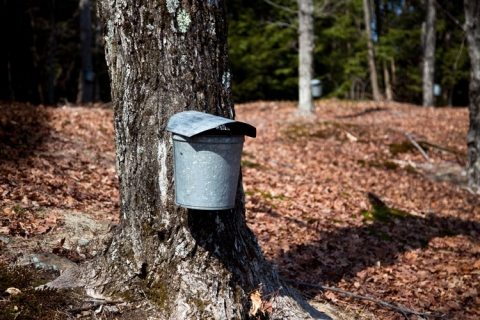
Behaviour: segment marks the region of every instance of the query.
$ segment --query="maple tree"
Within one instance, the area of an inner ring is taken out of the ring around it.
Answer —
[[[228,63],[226,10],[223,1],[195,1],[188,3],[173,1],[136,1],[122,0],[112,4],[106,1],[98,3],[105,30],[106,54],[111,82],[114,116],[117,172],[119,177],[120,207],[120,223],[105,249],[95,258],[76,268],[70,268],[47,286],[55,288],[82,287],[93,297],[112,297],[129,301],[145,300],[151,303],[161,317],[171,319],[202,318],[247,318],[250,307],[249,292],[262,285],[267,293],[280,291],[271,318],[287,318],[323,317],[280,278],[263,256],[254,235],[246,225],[243,189],[238,187],[235,208],[227,210],[187,210],[174,204],[172,144],[170,134],[165,130],[169,117],[185,110],[195,110],[230,118],[235,116],[231,88],[231,76]]]

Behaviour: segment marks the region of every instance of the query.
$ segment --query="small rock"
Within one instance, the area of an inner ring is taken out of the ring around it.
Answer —
[[[10,239],[6,236],[0,235],[0,242],[4,242],[2,243],[8,244],[10,243]]]
[[[6,293],[12,296],[15,296],[22,293],[21,292],[19,289],[12,287],[11,287],[7,289],[6,288],[5,293]]]
[[[85,239],[79,239],[78,242],[78,246],[83,247],[88,245],[89,244],[89,240]]]
[[[77,265],[75,263],[63,257],[60,257],[52,253],[44,252],[45,253],[33,254],[24,256],[19,262],[20,265],[25,265],[32,264],[38,269],[53,270],[57,270],[64,271]]]
[[[119,311],[118,307],[113,305],[114,306],[105,306],[105,309],[110,312],[114,313],[118,313]]]

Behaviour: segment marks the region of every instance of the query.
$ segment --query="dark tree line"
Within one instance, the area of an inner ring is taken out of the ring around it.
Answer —
[[[55,104],[59,102],[76,102],[78,96],[80,75],[82,68],[82,57],[80,9],[78,0],[5,0],[0,3],[0,37],[2,45],[0,52],[0,100],[29,102],[35,104]],[[100,27],[96,11],[93,4],[90,27],[92,35],[90,42],[90,49],[92,53],[92,68],[94,72],[92,81],[93,99],[106,101],[110,100],[110,91]]]
[[[442,89],[441,95],[435,98],[435,105],[468,105],[469,61],[465,36],[461,26],[465,21],[463,2],[447,0],[427,1],[380,0],[365,1],[370,6],[371,40],[367,41],[363,0],[346,0],[336,2],[333,14],[314,17],[314,77],[322,80],[325,95],[350,99],[373,99],[368,59],[368,42],[372,44],[378,85],[377,95],[389,100],[423,104],[422,77],[425,53],[430,55],[434,72],[433,84],[439,84]],[[108,101],[110,91],[96,0],[5,0],[0,3],[2,49],[0,53],[0,100],[11,100],[46,104],[82,101],[81,96],[90,90],[94,100]],[[274,0],[278,6],[273,6],[264,1],[227,0],[229,27],[229,50],[233,79],[233,94],[236,102],[264,99],[275,100],[298,100],[299,23],[295,13],[298,2],[294,0]],[[435,32],[430,34],[435,43],[434,56],[423,48],[425,36],[422,32],[430,3],[436,4]],[[92,45],[82,47],[81,30],[91,31],[90,39],[82,40]],[[91,1],[91,21],[80,18]],[[85,58],[85,48],[90,48],[92,55],[90,63]],[[313,1],[316,14],[324,1]]]

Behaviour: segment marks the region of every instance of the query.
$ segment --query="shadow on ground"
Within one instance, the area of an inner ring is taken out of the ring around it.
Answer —
[[[379,107],[378,106],[374,108],[368,108],[360,112],[353,114],[342,116],[336,116],[336,118],[340,119],[344,119],[353,118],[376,112],[385,111],[389,109],[385,108]]]
[[[399,254],[419,248],[426,248],[432,239],[438,237],[449,237],[459,235],[471,236],[480,233],[480,223],[476,222],[444,217],[436,217],[434,213],[425,218],[386,212],[374,208],[364,213],[368,222],[361,228],[349,227],[339,227],[331,232],[319,232],[318,241],[305,245],[295,246],[291,251],[283,252],[271,261],[282,268],[287,261],[294,272],[310,270],[311,281],[334,284],[345,278],[352,278],[359,272],[369,267],[376,266],[379,262],[382,266],[395,264]],[[283,271],[288,275],[289,271],[287,266]]]
[[[30,157],[34,151],[40,149],[46,137],[49,136],[50,130],[48,123],[50,116],[48,112],[45,108],[29,105],[15,105],[5,102],[0,102],[0,163],[10,161],[16,161],[20,159],[24,159]]]

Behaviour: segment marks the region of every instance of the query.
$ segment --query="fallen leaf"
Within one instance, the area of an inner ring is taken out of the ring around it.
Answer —
[[[328,290],[325,294],[325,297],[333,302],[335,302],[339,300],[337,299],[335,294],[333,292],[329,291]]]
[[[252,304],[249,314],[252,316],[256,316],[257,312],[260,310],[261,310],[262,305],[261,292],[260,294],[259,290],[255,290],[250,296],[250,297]]]
[[[6,293],[12,296],[15,296],[22,293],[21,292],[19,289],[12,287],[11,287],[7,289],[6,288],[5,293]]]

